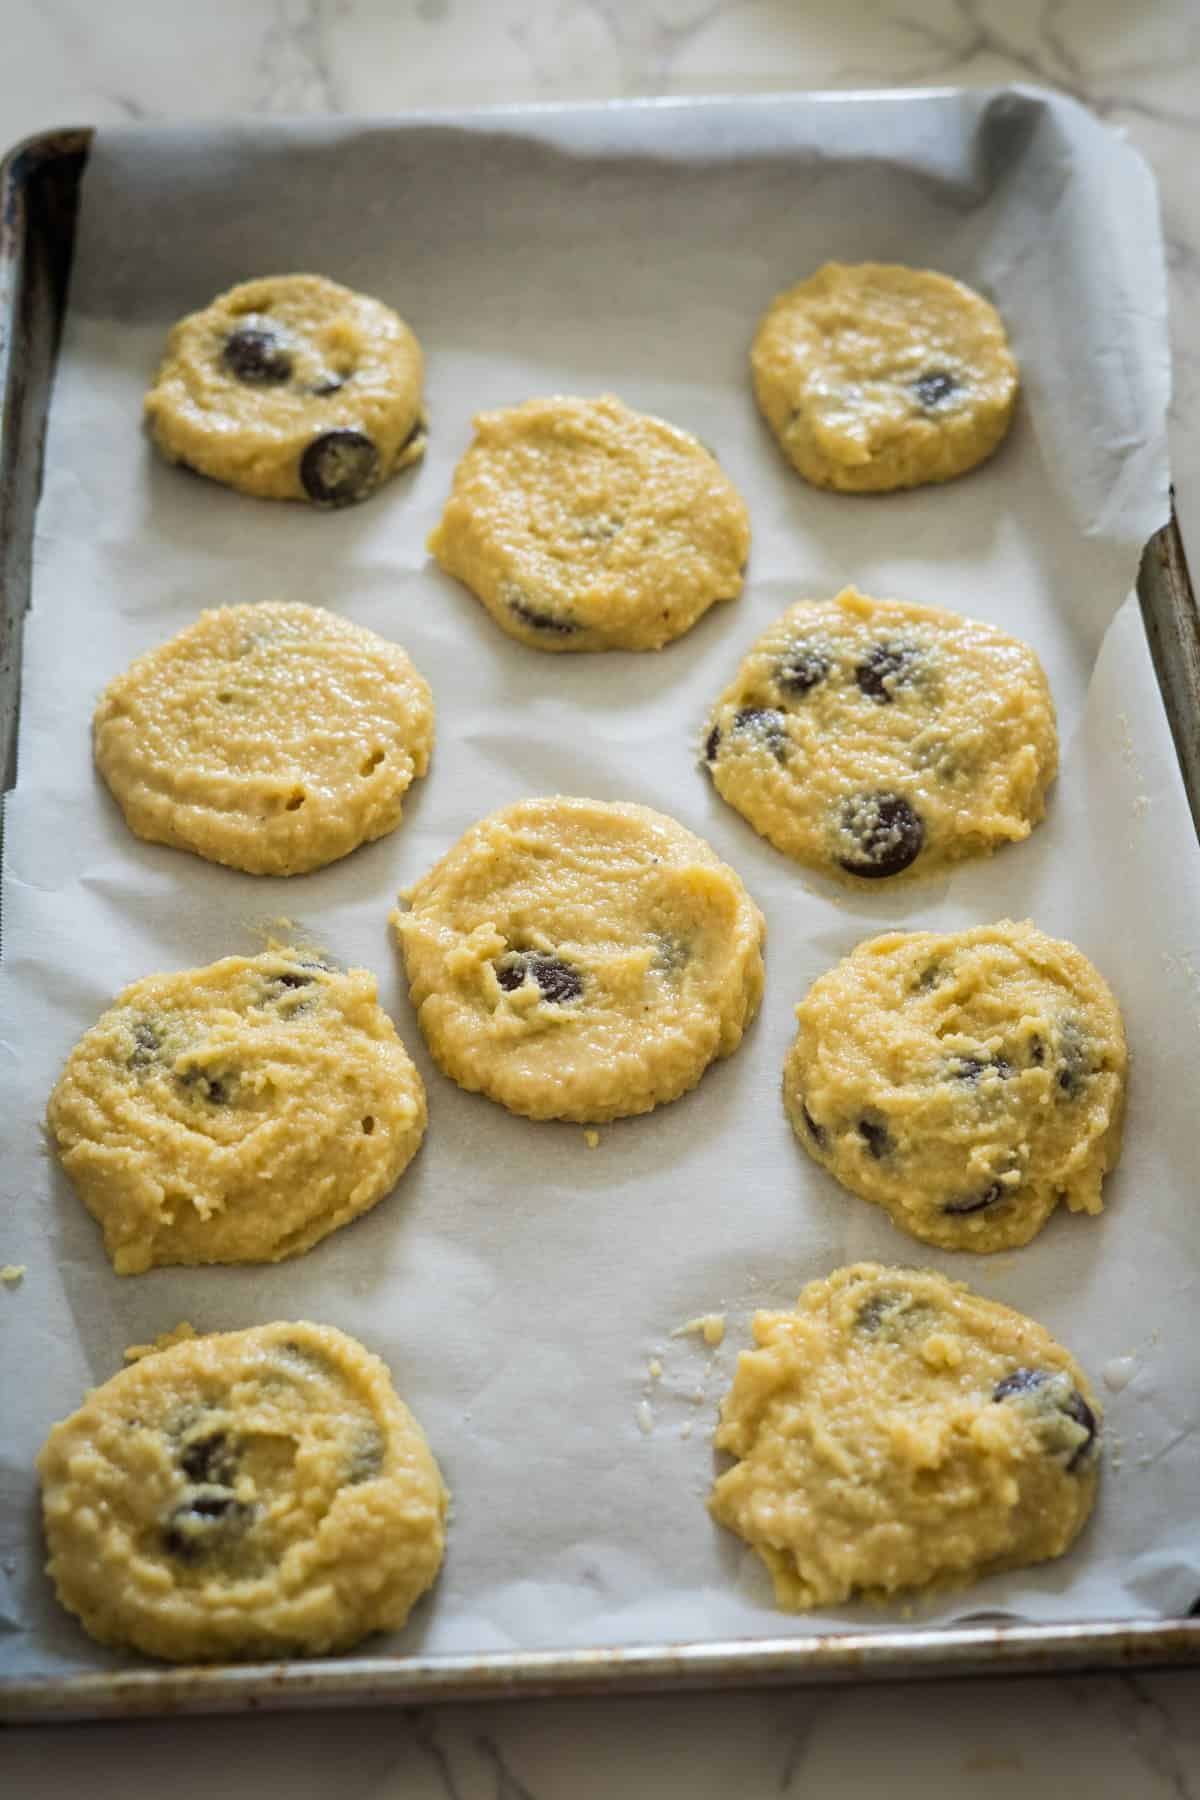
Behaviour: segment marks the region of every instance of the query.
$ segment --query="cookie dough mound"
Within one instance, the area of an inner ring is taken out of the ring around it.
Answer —
[[[1090,962],[1072,944],[1047,937],[1031,924],[1006,921],[957,933],[889,933],[866,942],[814,984],[797,1010],[798,1034],[784,1066],[784,1100],[794,1131],[807,1151],[853,1193],[880,1206],[910,1235],[942,1249],[996,1251],[1020,1246],[1034,1237],[1061,1199],[1072,1211],[1099,1213],[1102,1178],[1117,1164],[1121,1142],[1127,1056],[1121,1017],[1112,993]]]
[[[1026,836],[1041,817],[1058,758],[1055,712],[1043,670],[1033,651],[992,626],[936,608],[872,599],[849,587],[831,601],[802,601],[789,609],[755,644],[711,713],[703,754],[717,790],[782,852],[837,878],[878,881],[907,873],[921,875]]]
[[[435,1579],[442,1561],[447,1492],[419,1425],[397,1397],[385,1365],[353,1339],[326,1325],[276,1323],[254,1329],[189,1339],[144,1357],[91,1393],[78,1412],[54,1427],[38,1460],[51,1574],[61,1600],[95,1639],[176,1661],[314,1654],[345,1647],[372,1632],[398,1627]]]
[[[710,452],[693,436],[654,417],[638,414],[611,396],[589,400],[553,396],[475,418],[476,438],[458,467],[445,511],[427,546],[442,567],[472,590],[505,632],[530,647],[557,652],[659,649],[689,629],[713,603],[738,596],[750,541],[747,507]]]
[[[403,793],[427,769],[433,740],[433,707],[429,688],[400,647],[325,610],[288,602],[235,605],[208,612],[169,642],[139,658],[105,690],[94,717],[95,762],[134,832],[142,838],[195,852],[212,861],[256,874],[291,875],[314,870],[395,829],[401,818]]]
[[[716,1519],[749,1543],[771,1571],[778,1606],[788,1610],[837,1605],[859,1596],[881,1600],[908,1588],[961,1585],[996,1571],[1035,1564],[1061,1555],[1071,1546],[1091,1512],[1097,1484],[1100,1407],[1077,1363],[1039,1324],[936,1273],[863,1263],[806,1286],[793,1313],[760,1312],[753,1321],[757,1349],[742,1354],[722,1409],[715,1447],[741,1459],[716,1481],[709,1506]]]
[[[762,993],[764,921],[736,874],[706,844],[673,820],[642,806],[559,797],[522,801],[477,823],[407,896],[411,910],[393,914],[419,1022],[436,1062],[457,1083],[527,1117],[596,1123],[649,1110],[692,1089],[712,1060],[733,1054],[757,1009]]]
[[[1017,367],[996,309],[972,289],[946,276],[897,264],[829,265],[773,301],[758,327],[750,357],[758,405],[788,460],[811,484],[853,493],[879,492],[950,480],[992,456],[1009,429],[1018,387]]]
[[[239,285],[173,327],[159,372],[143,406],[154,443],[168,459],[258,498],[304,500],[321,507],[338,507],[361,500],[425,452],[425,416],[422,406],[423,359],[418,342],[405,322],[383,304],[316,275],[266,277]]]
[[[419,1075],[377,1001],[375,980],[366,970],[339,971],[297,951],[276,947],[254,958],[230,957],[203,968],[146,978],[130,986],[73,1049],[48,1105],[48,1126],[66,1172],[103,1231],[106,1249],[118,1274],[137,1274],[153,1266],[280,1261],[299,1254],[376,1204],[391,1190],[421,1143],[426,1121],[425,1095]]]

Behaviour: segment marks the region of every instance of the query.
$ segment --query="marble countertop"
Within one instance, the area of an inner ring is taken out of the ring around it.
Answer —
[[[1144,151],[1159,177],[1169,264],[1175,379],[1171,448],[1183,533],[1200,556],[1200,195],[1191,158],[1200,150],[1200,6],[1186,0],[736,0],[207,0],[201,7],[178,0],[5,0],[6,54],[0,62],[0,134],[7,143],[53,125],[261,115],[362,114],[519,100],[1031,81],[1075,95]],[[379,1800],[672,1800],[783,1795],[859,1796],[1088,1796],[1090,1800],[1200,1800],[1200,1675],[1180,1673],[608,1701],[575,1701],[23,1730],[0,1737],[0,1789],[20,1800],[86,1792],[91,1800]]]

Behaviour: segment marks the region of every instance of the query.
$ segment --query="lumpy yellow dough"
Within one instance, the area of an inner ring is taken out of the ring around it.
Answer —
[[[419,344],[408,326],[386,305],[316,275],[302,274],[258,279],[237,286],[174,326],[155,382],[144,402],[145,417],[154,442],[168,459],[258,498],[304,500],[321,507],[336,507],[360,500],[425,453],[425,417],[422,407],[423,360]]]
[[[384,1363],[332,1326],[276,1322],[256,1329],[191,1338],[144,1356],[91,1393],[79,1411],[54,1427],[38,1459],[50,1573],[62,1603],[100,1643],[129,1646],[175,1662],[312,1654],[343,1648],[372,1632],[399,1627],[438,1574],[443,1553],[447,1492],[419,1425],[397,1397]]]
[[[364,969],[341,972],[297,951],[276,947],[254,958],[230,957],[206,967],[146,978],[130,986],[74,1047],[49,1102],[47,1124],[67,1175],[103,1231],[106,1249],[118,1274],[137,1274],[155,1265],[274,1262],[299,1254],[376,1204],[394,1185],[421,1143],[426,1121],[424,1086],[390,1021],[376,1003],[376,980]]]
[[[942,274],[893,264],[827,265],[774,300],[759,325],[750,357],[759,407],[788,460],[811,484],[853,493],[879,492],[952,479],[994,454],[1009,428],[1018,388],[1017,368],[996,308],[969,287]]]
[[[753,1547],[772,1575],[777,1605],[788,1610],[837,1605],[859,1596],[881,1601],[906,1588],[960,1585],[994,1572],[1056,1558],[1071,1546],[1091,1511],[1097,1485],[1100,1408],[1077,1363],[1040,1325],[935,1273],[863,1263],[807,1285],[791,1313],[759,1312],[754,1319],[755,1350],[742,1353],[722,1410],[715,1446],[740,1460],[715,1482],[710,1507],[714,1517]]]
[[[612,396],[589,400],[553,396],[475,418],[475,440],[460,463],[441,522],[429,538],[429,549],[443,568],[472,589],[504,631],[528,646],[555,652],[658,649],[688,630],[713,603],[738,596],[750,541],[747,507],[710,452],[692,435],[656,418],[636,413]]]
[[[790,608],[754,645],[710,715],[704,755],[717,790],[784,854],[852,883],[931,873],[953,862],[1024,838],[1043,816],[1046,792],[1057,771],[1058,750],[1054,707],[1042,667],[1032,650],[992,626],[936,608],[875,599],[848,588],[831,601],[802,601]]]
[[[889,933],[866,942],[814,984],[797,1010],[798,1034],[784,1066],[784,1100],[794,1131],[807,1151],[853,1193],[883,1207],[902,1230],[942,1249],[994,1251],[1020,1246],[1035,1235],[1061,1200],[1073,1211],[1095,1214],[1102,1210],[1101,1182],[1120,1157],[1127,1054],[1120,1012],[1106,983],[1075,945],[1047,937],[1029,922],[1003,921],[957,933]]]
[[[735,873],[702,841],[672,819],[638,805],[559,797],[523,801],[477,823],[407,896],[410,909],[392,914],[421,1028],[438,1065],[456,1082],[530,1118],[596,1123],[647,1111],[692,1089],[712,1060],[733,1054],[762,995],[764,920]]]
[[[96,764],[136,834],[254,874],[293,875],[320,867],[397,827],[406,790],[427,769],[433,740],[433,707],[429,688],[400,647],[321,608],[269,601],[212,610],[166,644],[140,657],[106,688],[95,713],[93,729]]]

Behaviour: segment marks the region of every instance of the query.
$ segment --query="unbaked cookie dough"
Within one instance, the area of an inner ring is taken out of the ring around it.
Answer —
[[[1078,1364],[1039,1324],[935,1273],[862,1263],[808,1284],[791,1313],[758,1312],[754,1320],[755,1350],[741,1354],[714,1443],[740,1460],[716,1481],[709,1506],[716,1519],[749,1543],[771,1571],[777,1604],[788,1611],[839,1605],[857,1596],[882,1601],[907,1588],[961,1585],[992,1573],[1059,1557],[1071,1546],[1091,1512],[1097,1484],[1100,1407]]]
[[[849,587],[832,600],[797,602],[758,639],[710,714],[704,759],[719,793],[782,852],[834,876],[875,881],[911,872],[919,876],[1026,836],[1043,815],[1046,792],[1058,768],[1055,711],[1043,670],[1033,651],[994,627],[938,608],[870,598]]]
[[[651,416],[641,415],[612,396],[589,400],[553,396],[476,417],[474,441],[456,471],[449,501],[427,545],[441,566],[473,591],[504,631],[528,646],[555,652],[658,649],[688,630],[712,604],[738,595],[750,542],[747,507],[708,449],[688,433]]]
[[[275,947],[255,958],[230,957],[198,969],[149,977],[129,986],[74,1047],[48,1104],[47,1124],[64,1168],[84,1204],[100,1224],[115,1272],[134,1275],[154,1266],[278,1261],[297,1255],[374,1205],[391,1190],[420,1145],[427,1118],[422,1080],[377,1000],[375,979],[364,969],[341,971],[299,951]]]
[[[1127,1056],[1121,1016],[1110,990],[1090,962],[1070,943],[1049,938],[1028,922],[1003,921],[957,933],[893,932],[867,941],[815,983],[797,1009],[798,1033],[784,1068],[784,1100],[794,1131],[806,1150],[852,1192],[884,1208],[904,1231],[940,1248],[991,1252],[1023,1245],[1036,1234],[1060,1201],[1076,1212],[1102,1211],[1101,1182],[1120,1154]]]
[[[396,1395],[385,1364],[340,1330],[307,1323],[276,1323],[253,1329],[187,1339],[143,1357],[90,1394],[79,1411],[54,1427],[38,1459],[50,1573],[61,1601],[95,1639],[175,1661],[314,1654],[345,1647],[372,1632],[397,1628],[433,1582],[442,1561],[447,1492],[420,1427]]]
[[[1017,368],[996,308],[967,286],[942,274],[893,264],[829,265],[774,300],[759,325],[751,353],[754,386],[760,408],[788,460],[810,483],[847,492],[878,492],[950,480],[993,455],[1009,428],[1018,388]]]
[[[321,608],[268,601],[213,609],[164,645],[140,657],[105,689],[93,720],[96,763],[135,834],[254,874],[291,875],[317,869],[397,827],[405,791],[427,769],[433,740],[433,706],[429,688],[400,647]]]
[[[405,322],[380,302],[313,274],[253,279],[234,288],[173,327],[155,383],[144,400],[145,417],[154,442],[168,459],[258,498],[304,500],[321,507],[338,507],[361,500],[424,453],[426,420],[422,405],[423,358],[418,342]]]
[[[477,823],[406,896],[410,909],[393,913],[419,1022],[438,1066],[460,1085],[527,1117],[593,1123],[645,1112],[692,1089],[712,1060],[733,1054],[762,995],[764,920],[735,873],[702,841],[672,819],[639,805],[557,797],[519,802]]]

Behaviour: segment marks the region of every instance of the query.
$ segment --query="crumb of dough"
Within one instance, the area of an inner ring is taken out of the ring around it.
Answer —
[[[713,1313],[693,1318],[677,1328],[671,1334],[672,1338],[693,1335],[702,1337],[706,1345],[715,1348],[723,1342],[726,1328],[726,1319],[724,1313]]]
[[[196,1337],[198,1334],[189,1322],[183,1320],[173,1329],[158,1336],[152,1343],[131,1345],[124,1351],[124,1360],[129,1363],[134,1363],[176,1344]]]
[[[584,1131],[584,1139],[586,1144],[589,1149],[594,1149],[598,1147],[600,1142],[600,1137],[598,1132],[592,1128]]]
[[[9,1288],[15,1288],[20,1286],[27,1271],[27,1266],[23,1264],[19,1265],[10,1263],[0,1267],[0,1283]]]
[[[661,1362],[658,1358],[652,1358],[648,1364],[648,1372],[652,1380],[656,1380],[661,1379],[663,1372],[663,1366]]]
[[[637,1421],[639,1429],[644,1436],[648,1436],[653,1428],[653,1413],[648,1401],[642,1400],[638,1405],[636,1412]]]

